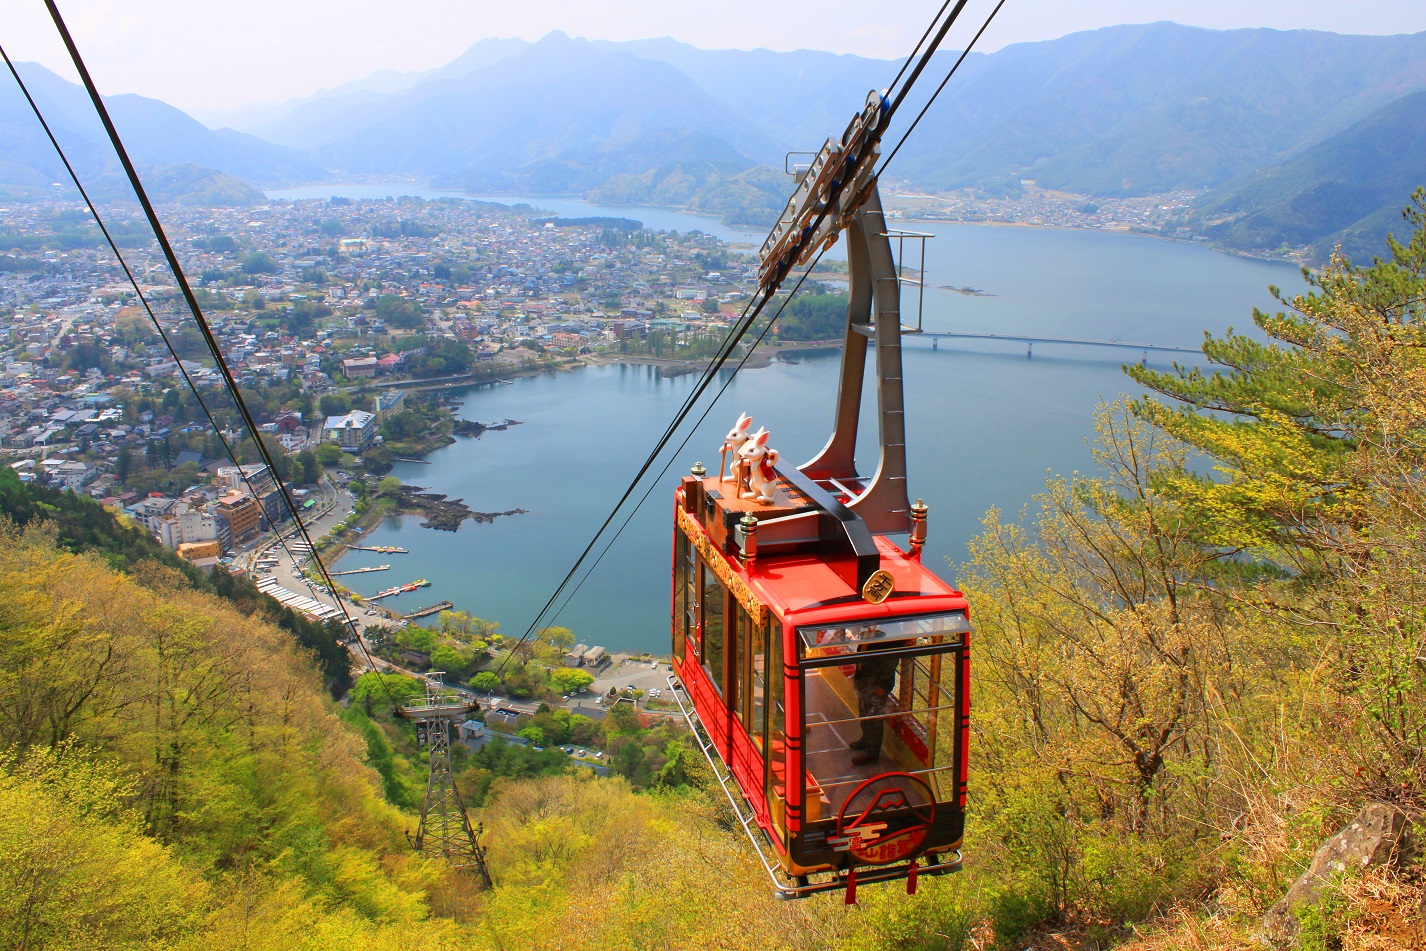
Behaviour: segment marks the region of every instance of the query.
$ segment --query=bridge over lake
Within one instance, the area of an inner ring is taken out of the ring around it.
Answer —
[[[1031,358],[1034,343],[1088,347],[1129,349],[1139,351],[1145,355],[1151,351],[1202,355],[1201,349],[1165,345],[1138,343],[1115,340],[1103,340],[987,333],[922,331],[906,334],[904,340],[913,340],[918,337],[931,338],[933,349],[938,349],[939,339],[957,339],[1025,343],[1027,347],[1026,358]]]

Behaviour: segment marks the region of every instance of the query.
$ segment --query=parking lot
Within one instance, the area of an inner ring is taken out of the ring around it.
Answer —
[[[627,658],[603,670],[589,688],[590,694],[597,696],[607,696],[611,688],[623,692],[626,687],[642,690],[647,697],[656,689],[666,696],[668,692],[667,679],[672,672],[671,664],[661,661],[642,661],[632,658]]]

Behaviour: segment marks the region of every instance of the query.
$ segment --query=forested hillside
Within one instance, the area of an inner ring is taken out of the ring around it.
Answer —
[[[836,931],[838,921],[818,922],[815,908],[774,903],[750,867],[750,857],[707,797],[686,788],[635,795],[625,781],[575,775],[502,782],[483,815],[491,834],[490,869],[501,886],[492,896],[476,892],[469,879],[411,851],[403,834],[414,827],[413,815],[386,802],[371,758],[414,756],[412,738],[390,723],[370,735],[343,723],[307,659],[286,633],[190,587],[170,569],[148,560],[121,574],[94,554],[74,554],[58,545],[53,528],[2,523],[0,541],[0,948],[364,949],[421,947],[435,949],[631,946],[731,948],[813,947]]]
[[[1353,259],[1366,260],[1383,251],[1383,236],[1391,230],[1400,231],[1399,197],[1426,183],[1426,92],[1415,92],[1391,103],[1351,127],[1274,166],[1251,173],[1206,194],[1195,205],[1203,232],[1228,246],[1243,249],[1312,245],[1315,260],[1326,261],[1337,245]]]

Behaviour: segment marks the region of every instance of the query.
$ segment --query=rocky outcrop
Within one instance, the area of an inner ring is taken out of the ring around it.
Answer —
[[[478,437],[486,431],[503,431],[512,426],[521,425],[520,421],[512,419],[505,420],[493,423],[484,423],[473,420],[458,420],[453,424],[452,431],[453,435]]]
[[[449,499],[443,494],[423,492],[422,487],[402,485],[396,497],[399,510],[404,513],[423,516],[422,527],[451,532],[458,530],[462,522],[469,519],[486,525],[500,517],[526,514],[526,510],[518,508],[503,512],[492,513],[471,511],[462,499]]]
[[[1336,878],[1351,869],[1361,870],[1386,864],[1393,861],[1404,851],[1409,824],[1407,814],[1393,805],[1374,803],[1365,807],[1354,820],[1319,847],[1310,866],[1294,883],[1282,899],[1271,907],[1263,922],[1270,938],[1280,941],[1289,940],[1297,934],[1299,925],[1296,913],[1298,909],[1316,904],[1321,900],[1324,889]]]

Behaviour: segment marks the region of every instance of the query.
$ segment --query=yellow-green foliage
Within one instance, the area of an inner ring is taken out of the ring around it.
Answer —
[[[767,878],[743,838],[723,826],[725,808],[698,795],[635,795],[621,779],[598,780],[584,772],[499,786],[484,821],[491,834],[490,868],[500,885],[479,914],[485,919],[476,946],[507,949],[650,948],[709,948],[756,951],[767,948],[825,948],[843,925],[837,898],[791,904],[773,900]]]
[[[1100,411],[1094,475],[1052,480],[1026,520],[1008,525],[992,512],[962,577],[976,621],[969,876],[977,885],[985,932],[1004,947],[1048,920],[1111,940],[1163,917],[1186,923],[1153,947],[1241,947],[1258,928],[1259,916],[1288,889],[1319,843],[1370,801],[1391,801],[1420,815],[1426,800],[1420,769],[1426,758],[1426,525],[1426,191],[1406,213],[1415,233],[1368,269],[1337,259],[1278,315],[1254,314],[1267,343],[1232,334],[1204,347],[1225,373],[1130,371],[1135,379],[1177,403],[1148,400]],[[1420,894],[1414,871],[1379,886]],[[1211,927],[1195,917],[1206,897],[1221,918]],[[1303,912],[1317,929],[1302,940],[1319,939],[1325,912]],[[1349,922],[1377,914],[1357,903],[1343,913]]]
[[[369,741],[339,718],[307,660],[283,632],[237,614],[217,599],[176,587],[160,571],[137,579],[116,573],[96,558],[62,551],[44,529],[0,526],[0,750],[8,750],[0,760],[0,948],[170,948],[185,951],[346,949],[743,948],[825,948],[841,933],[845,916],[834,898],[792,905],[776,902],[741,833],[727,827],[724,809],[697,792],[637,794],[621,779],[597,779],[587,772],[496,784],[485,816],[497,889],[483,893],[470,876],[411,852],[403,834],[416,820],[386,803],[379,774],[365,763]]]
[[[401,831],[408,821],[382,800],[373,772],[360,761],[364,744],[340,723],[309,662],[282,631],[237,613],[221,601],[176,585],[159,570],[141,579],[115,573],[95,557],[62,552],[44,529],[0,526],[0,748],[8,749],[0,775],[0,921],[11,930],[0,947],[264,947],[268,944],[237,936],[245,916],[256,925],[281,921],[272,904],[289,895],[294,939],[271,947],[332,947],[325,937],[361,931],[379,948],[387,931],[406,932],[428,916],[425,890],[445,873],[406,851]]]

